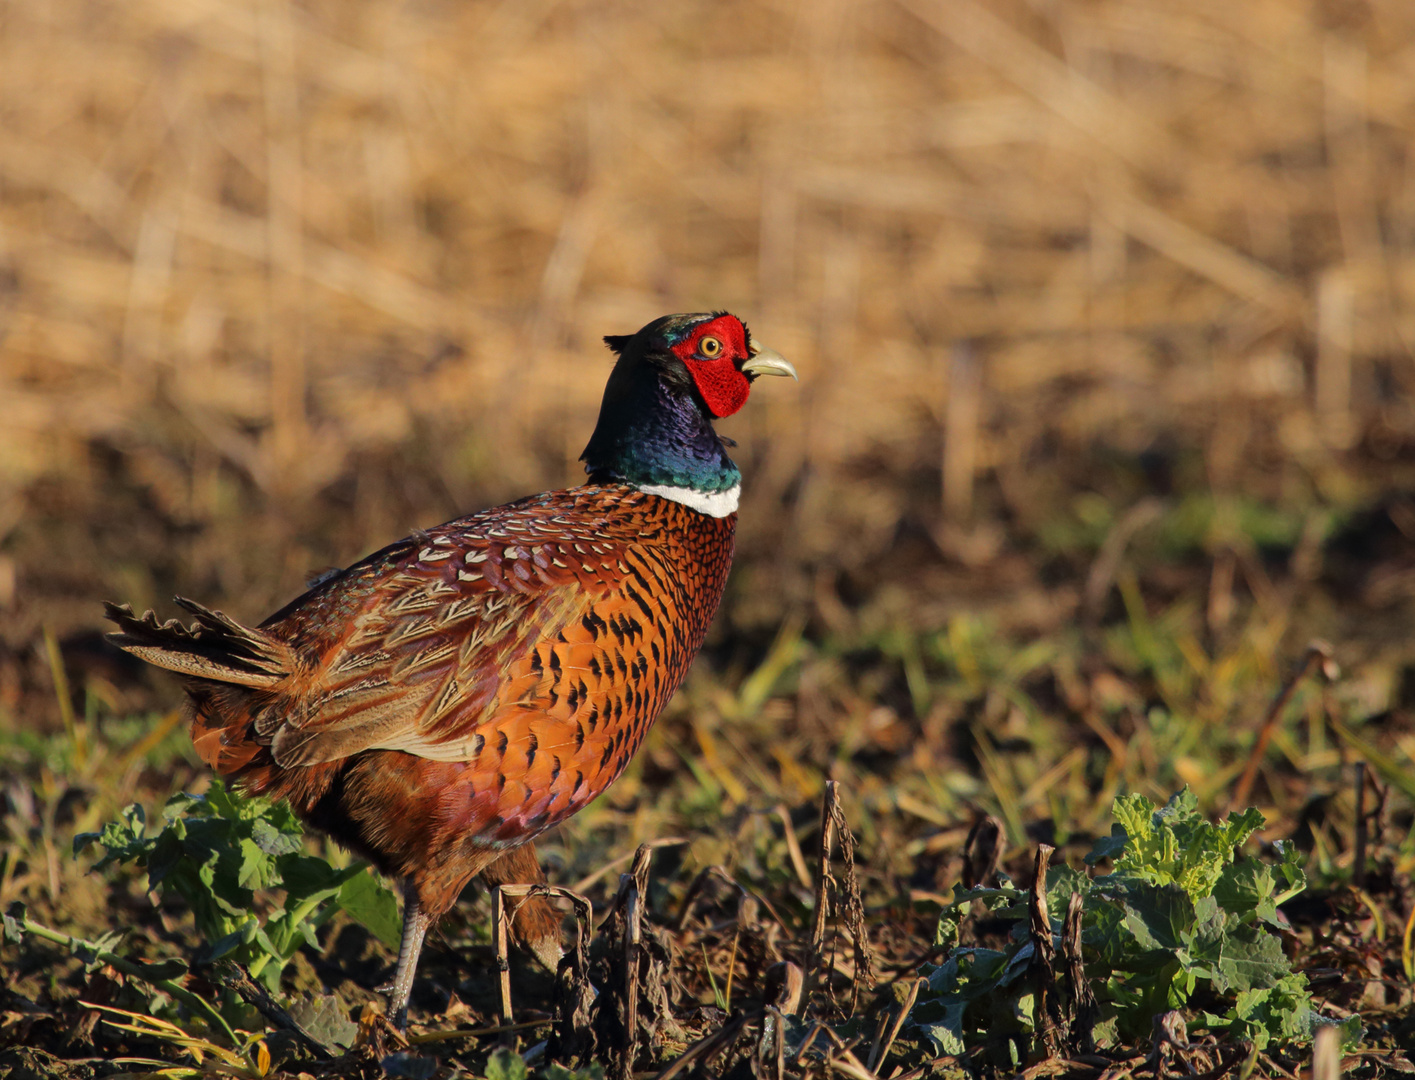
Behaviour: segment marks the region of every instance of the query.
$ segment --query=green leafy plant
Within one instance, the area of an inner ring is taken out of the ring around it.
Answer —
[[[1265,820],[1253,808],[1215,825],[1200,816],[1194,795],[1186,788],[1161,809],[1139,794],[1116,799],[1112,834],[1096,843],[1086,862],[1112,861],[1112,873],[1094,877],[1066,866],[1047,873],[1047,904],[1058,954],[1063,917],[1073,892],[1083,897],[1082,939],[1085,976],[1098,1003],[1089,1037],[1104,1045],[1145,1036],[1157,1015],[1171,1009],[1188,1009],[1191,1026],[1249,1039],[1261,1050],[1276,1042],[1308,1040],[1321,1018],[1315,1015],[1304,975],[1292,969],[1275,930],[1281,925],[1277,907],[1305,888],[1305,876],[1292,847],[1280,845],[1275,864],[1235,854]],[[953,901],[939,917],[938,943],[951,949],[942,964],[925,969],[929,984],[910,1020],[940,1053],[957,1053],[988,1044],[1019,1060],[1038,1033],[1033,941],[1029,930],[1027,895],[1005,883],[997,889],[956,889]],[[1007,944],[999,949],[958,945],[964,916],[979,902],[1007,927]],[[1344,1044],[1354,1045],[1362,1030],[1354,1016],[1341,1025]]]
[[[261,798],[236,798],[217,780],[204,795],[177,794],[165,804],[163,828],[151,834],[141,805],[131,805],[100,831],[75,836],[76,855],[95,843],[106,850],[96,867],[131,864],[147,869],[148,889],[179,896],[190,908],[207,945],[197,959],[207,963],[223,957],[239,961],[269,990],[278,992],[281,971],[303,944],[315,945],[315,930],[343,910],[395,951],[400,937],[396,900],[361,861],[339,870],[322,859],[303,853],[303,830],[288,805]],[[268,912],[256,900],[256,890],[284,890],[283,905]]]
[[[570,1069],[558,1064],[550,1064],[532,1074],[520,1056],[508,1048],[500,1046],[489,1055],[484,1072],[485,1080],[526,1080],[533,1076],[535,1080],[603,1080],[603,1068],[598,1064],[592,1064],[583,1069]]]

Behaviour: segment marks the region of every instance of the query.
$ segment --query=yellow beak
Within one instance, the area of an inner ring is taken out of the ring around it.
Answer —
[[[799,381],[797,373],[793,365],[776,351],[753,342],[749,346],[752,357],[741,366],[742,373],[752,377],[760,375],[789,376]]]

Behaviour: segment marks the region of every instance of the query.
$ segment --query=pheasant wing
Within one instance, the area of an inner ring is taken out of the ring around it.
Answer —
[[[337,760],[369,749],[400,750],[427,760],[468,765],[446,792],[446,816],[517,837],[532,822],[553,823],[587,803],[616,777],[681,679],[701,634],[683,625],[687,585],[666,564],[673,554],[629,515],[581,517],[522,514],[518,517],[450,523],[352,569],[330,594],[358,607],[324,618],[318,594],[279,616],[281,635],[299,640],[305,628],[340,624],[343,636],[310,651],[320,662],[288,700],[303,702],[302,712],[275,705],[256,719],[257,732],[283,768]]]

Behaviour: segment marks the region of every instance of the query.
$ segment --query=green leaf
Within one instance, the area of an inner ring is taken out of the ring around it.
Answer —
[[[1236,931],[1227,935],[1223,945],[1223,953],[1219,967],[1227,985],[1240,992],[1273,987],[1290,974],[1290,967],[1278,937],[1268,932],[1249,930],[1245,932]]]
[[[298,852],[302,846],[302,836],[298,829],[292,831],[279,828],[270,820],[262,818],[252,822],[251,839],[265,854],[274,857]]]
[[[1091,879],[1082,871],[1066,865],[1048,868],[1046,882],[1046,890],[1048,913],[1057,929],[1064,921],[1071,896],[1078,893],[1084,898],[1090,891]]]
[[[221,781],[215,779],[208,789],[202,800],[213,814],[228,821],[239,821],[244,816],[241,809]],[[248,801],[251,810],[258,811],[259,807],[256,799]]]
[[[919,1021],[911,1021],[915,1029],[928,1041],[936,1055],[960,1055],[967,1049],[963,1026],[967,1004],[966,1000],[954,999],[942,1003],[936,1018]]]
[[[528,1073],[527,1067],[521,1057],[505,1047],[500,1047],[488,1057],[485,1075],[488,1080],[526,1080]]]
[[[285,954],[292,955],[296,951],[300,942],[318,951],[319,945],[315,932],[316,928],[311,920],[305,919],[296,924],[293,929],[298,940],[292,941],[292,947],[284,950]]]
[[[1120,1037],[1118,1027],[1117,1017],[1113,1014],[1105,1017],[1093,1026],[1091,1034],[1097,1046],[1101,1048],[1110,1048],[1118,1045]]]
[[[141,805],[131,804],[122,811],[119,820],[107,823],[99,834],[92,832],[77,834],[73,842],[73,853],[76,857],[96,841],[106,849],[106,854],[96,867],[101,869],[114,862],[123,863],[134,861],[142,856],[151,842],[144,839],[146,830],[145,815]]]
[[[1124,923],[1140,949],[1173,952],[1181,947],[1184,933],[1194,925],[1196,914],[1194,905],[1185,891],[1173,885],[1157,886],[1141,884],[1127,890],[1117,897],[1124,914]]]
[[[1354,1053],[1358,1048],[1365,1030],[1363,1026],[1359,1015],[1354,1014],[1339,1022],[1335,1022],[1314,1015],[1312,1019],[1312,1028],[1314,1036],[1317,1027],[1335,1025],[1339,1031],[1341,1036],[1341,1048],[1343,1053]]]
[[[1121,830],[1137,844],[1143,844],[1153,836],[1152,820],[1156,812],[1154,803],[1142,795],[1137,793],[1116,797],[1112,807],[1112,814]]]
[[[1187,785],[1183,789],[1170,798],[1166,805],[1155,813],[1154,817],[1157,823],[1184,824],[1202,821],[1198,809],[1198,798]]]
[[[252,942],[259,927],[258,922],[254,919],[249,919],[233,932],[210,944],[198,954],[200,963],[209,963],[219,959]]]
[[[272,878],[277,878],[272,859],[252,839],[243,838],[238,841],[240,858],[240,867],[236,879],[239,886],[246,888],[260,888],[266,886]]]
[[[1250,857],[1225,867],[1213,890],[1214,899],[1224,910],[1239,916],[1252,916],[1271,925],[1280,925],[1276,910],[1277,879],[1271,868]]]
[[[396,954],[401,938],[401,920],[396,899],[372,872],[364,872],[351,878],[341,886],[337,898],[338,905]]]
[[[1094,954],[1098,966],[1107,969],[1119,967],[1126,963],[1126,957],[1134,952],[1136,947],[1133,935],[1124,927],[1125,912],[1118,902],[1106,902],[1108,898],[1096,891],[1088,901],[1083,917],[1082,941],[1085,948]]]
[[[1116,861],[1123,853],[1129,838],[1123,826],[1113,823],[1111,835],[1099,838],[1094,842],[1091,852],[1085,856],[1085,862],[1089,865],[1095,865],[1103,860]]]
[[[964,913],[958,906],[949,905],[941,908],[936,923],[934,939],[934,946],[946,949],[953,949],[959,944],[961,925]]]
[[[552,1063],[538,1071],[536,1080],[603,1080],[604,1074],[603,1066],[598,1063],[593,1063],[585,1068],[572,1070],[557,1063]]]
[[[1313,1020],[1310,997],[1303,975],[1292,973],[1267,988],[1245,990],[1238,994],[1233,1007],[1223,1017],[1205,1012],[1196,1025],[1227,1031],[1231,1037],[1251,1039],[1261,1051],[1275,1040],[1305,1041],[1310,1038]]]
[[[350,1020],[344,1008],[334,995],[320,995],[294,1003],[289,1009],[291,1016],[312,1036],[325,1045],[347,1049],[352,1047],[358,1033],[358,1025]]]
[[[1117,798],[1112,807],[1118,823],[1114,828],[1111,843],[1103,847],[1099,843],[1088,860],[1106,856],[1113,858],[1116,877],[1138,879],[1158,885],[1179,885],[1194,899],[1210,894],[1227,864],[1232,861],[1234,848],[1245,841],[1264,822],[1261,814],[1254,810],[1230,815],[1225,826],[1214,826],[1197,813],[1197,799],[1187,786],[1157,812],[1149,800],[1137,794]],[[1126,836],[1123,851],[1115,850],[1119,832]]]
[[[1273,845],[1280,859],[1274,870],[1283,883],[1283,889],[1276,898],[1276,903],[1280,905],[1305,890],[1307,882],[1302,862],[1302,856],[1293,843],[1280,841]]]
[[[185,854],[180,836],[173,829],[165,829],[151,843],[146,853],[146,863],[148,871],[148,891],[157,890],[173,871]]]
[[[1223,829],[1224,838],[1229,848],[1239,848],[1265,824],[1265,818],[1259,810],[1250,807],[1241,813],[1233,812],[1229,814]]]
[[[189,816],[194,816],[204,811],[206,805],[201,797],[182,792],[171,796],[165,804],[163,812],[164,818],[170,822],[174,822]],[[220,781],[213,781],[213,787],[218,785]]]
[[[363,872],[362,863],[341,872],[323,860],[302,854],[302,825],[288,804],[237,796],[216,780],[204,796],[179,793],[165,803],[162,830],[149,837],[141,807],[131,806],[100,832],[82,837],[78,849],[97,842],[108,851],[103,862],[130,862],[147,868],[149,888],[181,899],[189,906],[206,945],[201,954],[208,959],[228,955],[247,963],[265,986],[278,991],[281,969],[302,945],[316,943],[315,931],[341,904],[335,900],[341,892],[354,914],[387,940],[397,941],[396,902]],[[268,904],[256,905],[255,890],[285,887],[284,907],[267,920]]]
[[[304,899],[324,891],[335,890],[339,887],[339,872],[322,859],[306,855],[285,855],[278,860],[281,878],[289,896]]]

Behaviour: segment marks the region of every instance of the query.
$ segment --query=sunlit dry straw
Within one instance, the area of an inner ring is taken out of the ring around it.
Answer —
[[[1335,28],[1290,4],[1158,9],[1121,0],[1005,8],[969,0],[878,0],[788,9],[733,0],[707,13],[673,2],[642,11],[470,5],[297,6],[283,0],[122,4],[95,21],[74,5],[10,5],[0,75],[0,508],[0,540],[9,537],[40,477],[82,484],[88,453],[101,443],[171,521],[227,536],[251,509],[222,488],[233,479],[296,504],[358,489],[359,509],[339,537],[349,559],[388,540],[394,529],[572,480],[610,358],[597,342],[667,310],[733,307],[800,368],[807,393],[724,425],[756,467],[745,497],[792,510],[774,544],[817,565],[868,567],[918,507],[877,480],[876,466],[937,472],[948,520],[998,509],[1025,520],[1032,460],[1105,443],[1133,453],[1159,430],[1201,447],[1227,402],[1292,453],[1341,451],[1377,420],[1401,439],[1409,417],[1380,396],[1415,383],[1415,257],[1398,239],[1415,233],[1415,210],[1402,169],[1414,96],[1398,40],[1409,14],[1396,0],[1376,0],[1365,23]],[[189,573],[277,600],[304,571],[249,559],[240,551],[199,543]],[[20,589],[20,626],[78,624],[81,608]],[[986,343],[986,402],[971,406],[954,346],[972,338]],[[406,476],[399,507],[358,483],[372,460]],[[20,568],[26,581],[58,582],[57,565]],[[771,525],[772,514],[746,512],[742,540]],[[1000,508],[978,497],[999,475]]]

